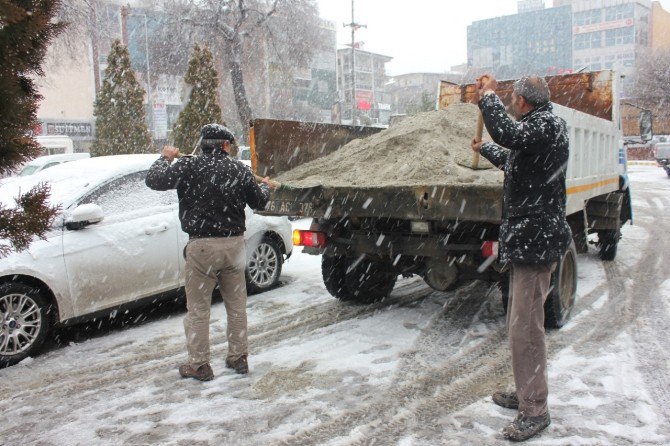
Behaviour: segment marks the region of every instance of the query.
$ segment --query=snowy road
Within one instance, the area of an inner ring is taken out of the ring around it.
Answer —
[[[249,299],[251,374],[243,378],[226,370],[223,363],[226,348],[223,304],[215,303],[212,317],[213,367],[217,377],[207,384],[178,378],[176,366],[185,359],[181,308],[172,308],[124,330],[114,326],[92,331],[83,327],[62,334],[72,342],[0,372],[0,444],[84,445],[181,444],[328,444],[471,445],[508,444],[499,433],[515,413],[493,405],[489,394],[512,379],[499,292],[482,282],[471,282],[450,293],[436,293],[417,279],[400,280],[389,300],[369,306],[343,305],[328,295],[320,279],[320,258],[296,253],[284,267],[284,286]],[[670,445],[670,275],[666,265],[670,264],[670,217],[670,181],[660,167],[634,166],[631,171],[636,226],[626,226],[616,262],[602,263],[594,250],[579,256],[578,299],[570,322],[562,330],[548,332],[551,426],[528,444]],[[128,315],[132,319],[142,319],[147,311]]]

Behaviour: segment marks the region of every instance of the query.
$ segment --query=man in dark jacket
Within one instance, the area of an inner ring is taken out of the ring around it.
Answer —
[[[241,374],[248,373],[248,361],[245,267],[246,263],[245,240],[245,206],[260,210],[267,204],[270,191],[267,178],[259,186],[248,167],[229,156],[234,139],[233,134],[226,128],[217,124],[208,124],[202,128],[200,146],[203,155],[182,158],[172,163],[179,152],[177,148],[165,146],[161,156],[151,167],[146,179],[147,186],[156,190],[177,189],[179,201],[179,216],[183,232],[189,233],[189,241],[184,250],[186,260],[185,273],[185,285],[187,301],[187,314],[184,320],[189,362],[179,367],[179,375],[205,381],[214,377],[210,364],[209,325],[212,292],[218,282],[227,312],[227,328],[228,350],[226,366]]]
[[[493,396],[494,402],[504,407],[518,409],[517,418],[502,431],[508,439],[519,441],[532,437],[550,424],[547,402],[548,389],[546,371],[547,367],[543,307],[550,290],[551,274],[571,243],[571,233],[565,217],[566,191],[565,187],[569,140],[564,120],[553,114],[549,89],[544,79],[537,77],[524,77],[515,83],[512,97],[511,112],[516,121],[509,117],[502,102],[495,93],[497,82],[493,76],[485,75],[476,80],[480,107],[487,130],[495,143],[473,141],[472,148],[504,171],[503,213],[499,237],[501,262],[512,264],[507,319],[516,391],[496,392]]]

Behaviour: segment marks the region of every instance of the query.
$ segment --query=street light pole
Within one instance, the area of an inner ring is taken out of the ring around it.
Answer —
[[[150,77],[149,53],[148,39],[148,35],[147,16],[146,14],[140,14],[144,16],[145,38],[145,58],[147,70],[147,96],[150,108],[151,108],[152,104],[151,82]]]
[[[356,100],[356,90],[355,67],[355,31],[359,28],[367,28],[367,25],[357,24],[354,19],[354,0],[351,0],[351,23],[343,25],[346,27],[351,27],[351,80],[352,84],[351,88],[352,92],[352,111],[351,109],[352,117],[352,125],[356,125],[356,109],[357,105]]]

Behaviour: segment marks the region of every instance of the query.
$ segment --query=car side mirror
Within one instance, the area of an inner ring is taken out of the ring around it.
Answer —
[[[104,219],[104,213],[102,209],[99,205],[90,203],[91,204],[84,204],[77,207],[73,210],[70,216],[65,223],[66,228],[70,230],[80,230],[87,226],[98,223]]]
[[[653,127],[652,114],[651,110],[642,110],[639,117],[640,135],[641,140],[645,143],[652,140],[653,136]]]

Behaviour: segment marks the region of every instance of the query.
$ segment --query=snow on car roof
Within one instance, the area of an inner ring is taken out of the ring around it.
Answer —
[[[13,178],[0,186],[0,203],[7,208],[12,208],[16,205],[15,200],[19,195],[27,192],[40,183],[47,183],[52,187],[49,202],[53,204],[60,204],[66,207],[84,193],[109,179],[128,173],[148,169],[151,164],[158,159],[158,154],[138,154],[136,155],[121,155],[87,158],[57,165],[30,176]]]
[[[30,161],[25,164],[26,166],[31,165],[36,165],[41,166],[53,162],[68,161],[80,159],[89,158],[91,154],[87,153],[66,153],[64,154],[47,155],[38,157]]]

